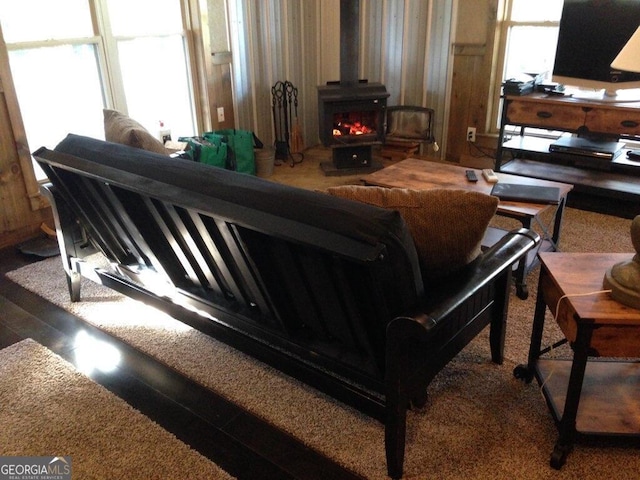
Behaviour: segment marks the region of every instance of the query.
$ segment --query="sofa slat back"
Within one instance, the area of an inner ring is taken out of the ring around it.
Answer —
[[[403,221],[396,213],[314,192],[295,190],[296,199],[309,207],[306,215],[298,215],[301,205],[289,212],[286,199],[291,187],[187,161],[171,159],[128,149],[125,153],[133,158],[111,164],[108,156],[128,148],[114,144],[100,154],[100,160],[77,157],[73,148],[41,149],[34,153],[60,196],[85,229],[97,248],[116,266],[119,273],[160,293],[179,296],[179,301],[250,334],[254,334],[330,368],[348,369],[351,377],[382,382],[384,369],[384,342],[386,323],[412,305],[416,305],[422,289],[413,245]],[[190,188],[180,182],[181,171],[178,166],[202,181]]]

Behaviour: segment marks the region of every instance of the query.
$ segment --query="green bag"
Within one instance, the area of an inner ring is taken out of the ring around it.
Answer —
[[[227,162],[230,166],[232,170],[253,175],[256,173],[254,148],[262,148],[263,143],[250,131],[235,129],[228,129],[224,130],[218,130],[211,132],[207,132],[203,134],[204,139],[209,141],[217,145],[226,144],[228,147],[227,153],[228,157]]]
[[[201,163],[221,168],[230,169],[236,169],[229,162],[228,145],[221,141],[211,141],[201,137],[180,137],[179,141],[188,142],[189,148],[186,153],[191,160]]]

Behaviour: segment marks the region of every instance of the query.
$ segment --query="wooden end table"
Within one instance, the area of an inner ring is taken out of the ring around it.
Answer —
[[[606,270],[616,263],[630,259],[634,254],[572,253],[546,252],[540,254],[541,267],[536,305],[527,365],[520,365],[514,369],[514,376],[529,382],[536,376],[559,431],[559,436],[550,458],[552,468],[561,469],[574,443],[581,435],[640,436],[640,362],[628,359],[640,357],[640,311],[617,302],[603,291],[602,281]],[[542,338],[547,307],[553,315],[565,338],[551,347],[541,349]],[[573,349],[573,358],[540,358],[567,340]],[[600,360],[588,361],[589,357],[617,357],[619,360]]]
[[[555,205],[505,201],[500,201],[496,214],[515,219],[526,228],[531,228],[534,223],[540,227],[542,240],[536,249],[530,250],[525,258],[519,263],[515,273],[516,293],[519,298],[524,299],[528,298],[528,289],[526,283],[526,276],[532,268],[537,265],[537,252],[542,251],[556,251],[560,238],[562,219],[567,196],[574,185],[496,172],[500,182],[543,186],[558,187],[560,191],[560,203]],[[460,189],[490,194],[493,184],[486,182],[479,169],[474,169],[478,178],[478,182],[467,182],[464,172],[469,168],[436,161],[409,158],[366,176],[361,179],[365,185],[422,190],[442,188]],[[492,246],[506,233],[501,228],[489,227],[483,241],[483,246]],[[543,224],[539,216],[550,209],[556,209],[549,224]]]

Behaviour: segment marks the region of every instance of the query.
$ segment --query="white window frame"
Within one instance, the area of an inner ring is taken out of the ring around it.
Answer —
[[[7,53],[12,50],[31,49],[64,45],[91,45],[95,48],[104,104],[105,108],[113,109],[128,114],[118,56],[117,42],[126,38],[113,36],[110,29],[106,0],[86,0],[89,4],[94,35],[89,37],[6,43]],[[206,80],[196,72],[205,71],[203,53],[198,42],[202,42],[202,26],[200,22],[198,0],[179,0],[182,17],[182,36],[186,59],[187,75],[191,97],[193,121],[196,130],[200,131],[210,125],[210,121],[205,120],[203,115],[207,110]],[[34,186],[47,181],[46,179],[36,179],[34,164],[32,162],[31,169],[22,169],[28,191],[34,190]],[[141,36],[130,38],[143,38]]]
[[[488,131],[492,133],[498,133],[499,129],[501,110],[501,97],[502,89],[501,85],[504,79],[506,68],[506,55],[508,44],[509,32],[511,28],[520,26],[533,27],[559,27],[559,21],[540,21],[512,20],[512,0],[501,0],[498,12],[498,24],[496,44],[496,49],[497,53],[494,65],[501,70],[494,73],[494,83],[491,90],[491,104],[495,106],[491,111]]]

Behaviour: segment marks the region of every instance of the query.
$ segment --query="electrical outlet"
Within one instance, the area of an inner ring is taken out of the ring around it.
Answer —
[[[476,140],[476,128],[474,127],[468,127],[467,130],[467,134],[466,138],[468,142],[475,142]]]
[[[217,118],[219,123],[225,122],[224,107],[218,107],[217,110]]]

